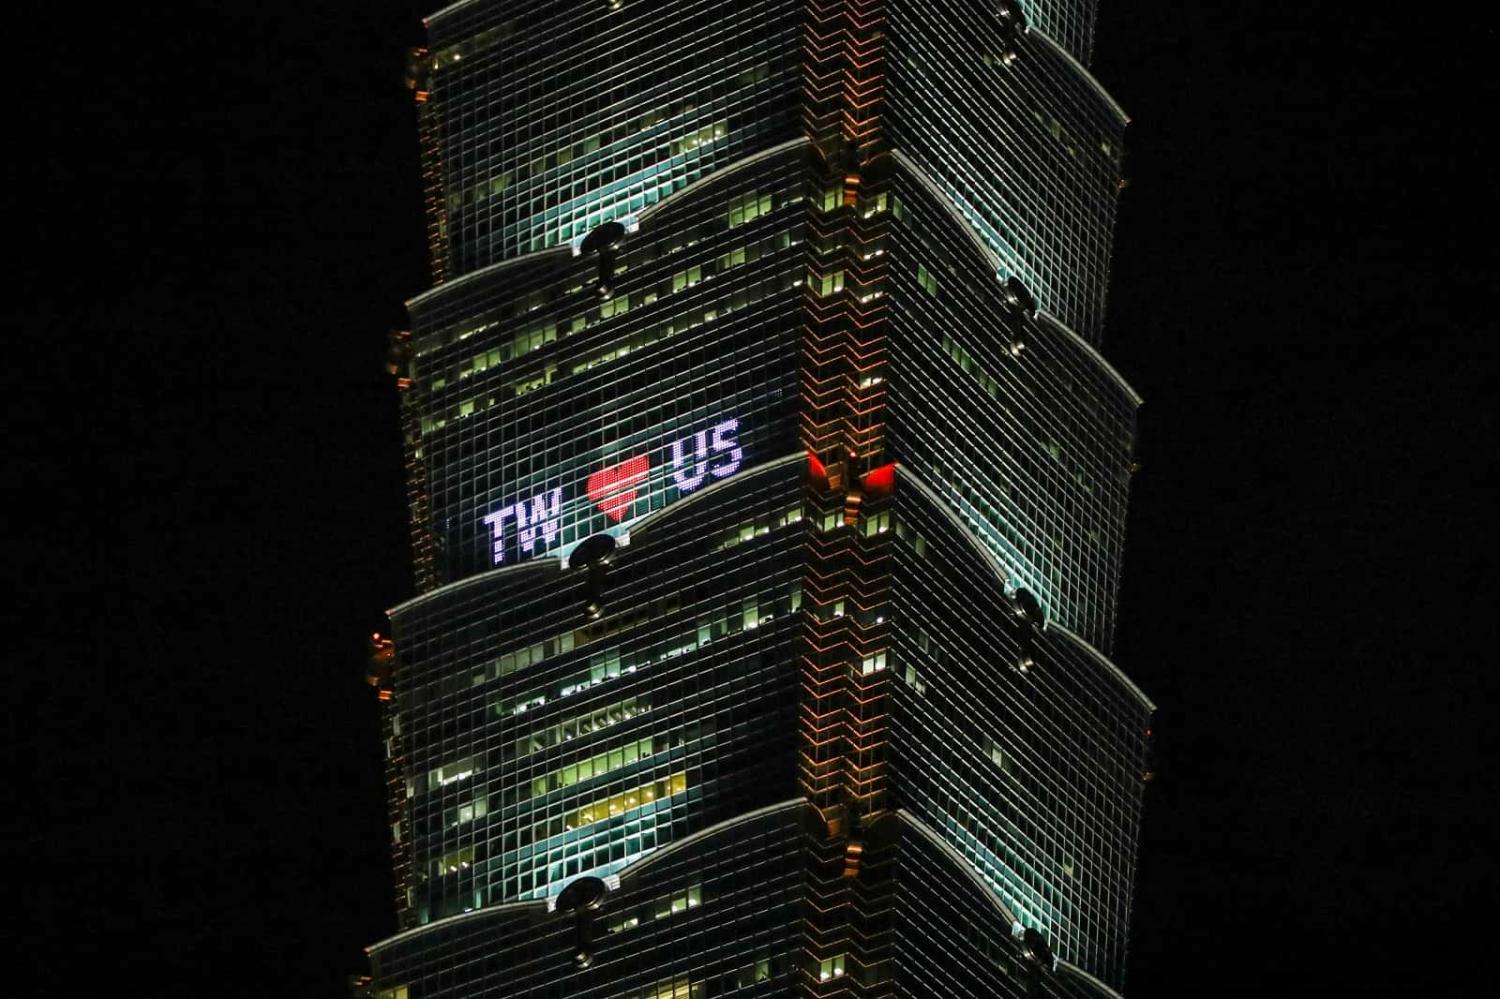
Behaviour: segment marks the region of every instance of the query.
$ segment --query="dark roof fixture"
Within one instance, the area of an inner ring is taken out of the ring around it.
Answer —
[[[1026,28],[1026,20],[1023,12],[1017,0],[997,0],[996,7],[996,14],[1003,29],[1012,34],[1018,34]]]
[[[1018,309],[1028,316],[1035,317],[1038,307],[1034,298],[1022,282],[1013,275],[1006,278],[1004,285],[1004,295],[1007,305],[1014,309]]]
[[[590,231],[578,246],[578,252],[583,255],[595,251],[598,255],[598,292],[601,298],[607,297],[613,293],[613,286],[615,251],[616,246],[628,231],[621,222],[612,220],[600,224]]]
[[[624,225],[618,221],[607,221],[597,226],[587,234],[580,245],[580,253],[585,254],[613,248],[625,234],[626,230]]]
[[[611,535],[602,532],[593,535],[578,544],[569,555],[568,563],[570,567],[582,567],[587,572],[585,613],[590,620],[599,618],[604,613],[604,582],[609,559],[616,547],[616,541]]]
[[[1013,595],[1014,613],[1019,620],[1034,627],[1040,627],[1045,622],[1045,614],[1039,602],[1031,592],[1025,589],[1017,589]]]
[[[575,913],[586,911],[592,912],[600,909],[609,890],[606,882],[595,876],[584,876],[574,880],[558,895],[557,911]]]
[[[1009,67],[1016,62],[1020,54],[1015,44],[1017,37],[1026,30],[1025,16],[1018,3],[1013,0],[997,0],[996,13],[999,25],[1002,44],[995,57],[1002,66]]]
[[[607,564],[617,545],[616,539],[607,533],[601,532],[593,535],[578,544],[568,556],[569,567],[590,567]]]
[[[559,913],[572,913],[575,917],[575,945],[573,959],[579,970],[590,966],[593,961],[593,938],[592,915],[601,908],[608,891],[608,886],[602,879],[592,876],[583,876],[571,882],[558,897],[556,908]]]
[[[1023,958],[1038,969],[1049,971],[1054,970],[1056,959],[1042,934],[1034,928],[1027,928],[1018,933],[1020,951]]]

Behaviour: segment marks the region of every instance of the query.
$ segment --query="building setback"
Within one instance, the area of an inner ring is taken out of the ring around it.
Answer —
[[[463,0],[427,18],[429,46],[412,54],[435,285],[408,303],[412,330],[393,338],[391,366],[401,390],[417,596],[390,611],[392,638],[377,638],[370,676],[384,701],[398,934],[371,946],[368,994],[383,999],[524,996],[691,999],[728,995],[1099,996],[1122,988],[1152,704],[1110,660],[1138,397],[1099,352],[1125,115],[1083,67],[1092,46],[1093,0],[503,0]]]

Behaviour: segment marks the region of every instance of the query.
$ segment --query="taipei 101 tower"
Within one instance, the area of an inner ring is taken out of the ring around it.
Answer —
[[[397,934],[368,947],[372,977],[360,994],[381,999],[707,999],[720,996],[1094,997],[1123,995],[1152,703],[1111,660],[1139,397],[1109,362],[1101,334],[1127,116],[1089,72],[1096,4],[1089,0],[460,0],[426,18],[427,47],[411,53],[409,79],[417,105],[433,286],[407,302],[411,329],[391,338],[404,436],[415,588],[375,641],[369,677],[383,703]]]

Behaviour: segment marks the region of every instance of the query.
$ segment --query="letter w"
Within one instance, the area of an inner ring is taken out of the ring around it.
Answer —
[[[522,550],[531,549],[534,553],[540,545],[544,547],[554,542],[560,530],[561,500],[562,489],[558,488],[531,498],[529,514],[525,502],[516,504],[515,510],[519,529],[519,545]]]

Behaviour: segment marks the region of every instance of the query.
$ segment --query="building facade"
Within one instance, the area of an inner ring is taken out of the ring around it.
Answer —
[[[1093,0],[746,0],[463,0],[428,17],[429,46],[412,54],[435,285],[408,303],[412,329],[392,339],[391,367],[401,391],[417,595],[391,611],[392,638],[376,638],[370,677],[384,701],[398,934],[371,946],[372,994],[387,999],[493,996],[701,999],[722,995],[1111,995],[1122,986],[1152,704],[1110,661],[1138,397],[1099,352],[1125,116],[1082,65],[1092,48]]]

